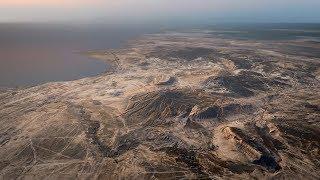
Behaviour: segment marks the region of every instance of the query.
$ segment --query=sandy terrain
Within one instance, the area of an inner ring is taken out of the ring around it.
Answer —
[[[93,77],[67,82],[49,83],[25,89],[11,90],[1,90],[0,95],[0,179],[69,179],[195,179],[251,179],[258,178],[291,179],[318,179],[320,175],[320,138],[320,92],[320,58],[314,55],[320,51],[320,43],[305,41],[248,41],[215,37],[205,32],[180,33],[174,32],[150,35],[131,42],[129,47],[125,49],[86,52],[86,54],[112,64],[113,71]],[[302,51],[311,47],[314,51]]]

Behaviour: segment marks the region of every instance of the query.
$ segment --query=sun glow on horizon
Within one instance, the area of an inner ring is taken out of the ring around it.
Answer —
[[[76,20],[83,21],[95,19],[103,19],[115,21],[120,20],[130,21],[134,19],[141,21],[144,19],[154,20],[159,19],[168,20],[176,18],[184,19],[188,20],[193,19],[203,19],[208,21],[211,17],[223,20],[242,21],[242,20],[255,21],[266,21],[270,22],[287,21],[314,21],[318,22],[320,18],[320,14],[317,9],[320,5],[320,0],[271,0],[267,1],[255,0],[168,0],[0,0],[0,21],[50,21],[55,20],[59,21],[64,20]]]
[[[95,0],[58,0],[0,0],[0,5],[3,6],[39,6],[56,5],[69,5],[74,4],[72,5],[78,4],[82,4],[93,3],[97,1]]]

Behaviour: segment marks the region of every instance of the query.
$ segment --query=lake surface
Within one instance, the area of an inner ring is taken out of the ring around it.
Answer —
[[[167,27],[153,26],[129,26],[85,25],[76,25],[13,24],[0,24],[0,87],[30,86],[53,81],[60,81],[73,80],[89,76],[94,76],[108,70],[108,64],[79,54],[78,51],[99,50],[114,48],[119,48],[125,46],[128,40],[137,38],[143,34],[157,32],[166,29],[182,31],[194,28],[193,26],[185,26],[172,28],[172,26]],[[315,43],[320,43],[320,24],[260,24],[224,25],[219,25],[202,25],[200,29],[212,30],[212,35],[230,38],[249,40],[281,40],[283,41],[302,38],[311,40]],[[296,47],[295,51],[300,52],[311,50],[304,47]]]
[[[279,23],[273,24],[241,24],[219,25],[213,26],[207,29],[212,30],[211,34],[215,36],[219,36],[229,38],[245,40],[280,40],[282,41],[300,39],[309,39],[313,41],[320,42],[320,24],[306,24],[302,23],[280,24]]]
[[[108,70],[108,64],[101,61],[78,54],[79,51],[108,49],[111,48],[119,48],[125,46],[128,40],[135,38],[143,34],[152,31],[148,27],[128,27],[122,26],[114,27],[109,27],[106,25],[70,25],[18,24],[0,24],[0,87],[6,87],[29,86],[40,84],[47,82],[73,80],[89,76],[94,76]]]

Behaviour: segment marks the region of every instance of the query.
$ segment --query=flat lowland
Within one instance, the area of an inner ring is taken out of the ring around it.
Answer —
[[[29,88],[0,90],[0,176],[4,179],[155,179],[296,179],[318,179],[320,175],[320,82],[320,46],[319,42],[310,40],[249,40],[226,38],[213,35],[206,31],[195,31],[188,33],[172,32],[148,35],[133,41],[124,49],[86,52],[86,55],[108,62],[113,66],[113,70],[97,76],[66,82],[49,83]]]

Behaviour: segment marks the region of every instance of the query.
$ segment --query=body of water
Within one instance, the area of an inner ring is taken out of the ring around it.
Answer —
[[[6,87],[29,86],[40,84],[47,82],[73,80],[89,76],[93,76],[102,73],[108,69],[108,64],[79,54],[78,51],[97,50],[115,48],[119,48],[125,46],[128,40],[139,36],[150,31],[150,28],[115,26],[110,27],[106,25],[87,25],[29,24],[0,24],[0,87]]]
[[[270,24],[226,24],[212,26],[207,29],[212,30],[211,34],[215,36],[219,36],[228,38],[244,40],[272,40],[281,41],[303,39],[309,39],[315,41],[320,41],[320,24],[314,24],[292,23],[282,23],[284,24],[278,23],[274,24],[270,23]]]

